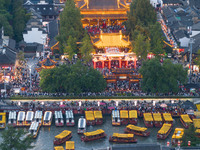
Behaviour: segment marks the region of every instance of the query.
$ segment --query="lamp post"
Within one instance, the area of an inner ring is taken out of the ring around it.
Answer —
[[[189,83],[191,83],[192,71],[192,44],[194,43],[194,39],[192,38],[191,37],[189,42],[190,44],[190,60],[189,58],[190,68],[189,81]]]

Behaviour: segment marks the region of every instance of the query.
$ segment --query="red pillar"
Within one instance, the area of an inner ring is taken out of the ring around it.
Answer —
[[[104,68],[104,61],[102,61],[102,68]]]
[[[134,67],[136,70],[136,62],[137,60],[135,56],[134,63]]]
[[[109,60],[109,63],[108,68],[111,69],[111,60]]]
[[[128,59],[126,62],[126,69],[128,66]]]
[[[119,68],[122,68],[122,61],[120,57],[119,60]]]
[[[96,61],[94,61],[94,69],[96,69]]]

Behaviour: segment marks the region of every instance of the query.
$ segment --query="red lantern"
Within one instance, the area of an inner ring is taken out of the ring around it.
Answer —
[[[170,143],[168,140],[167,145],[169,148]]]
[[[191,145],[191,141],[188,141],[188,146],[190,146]]]

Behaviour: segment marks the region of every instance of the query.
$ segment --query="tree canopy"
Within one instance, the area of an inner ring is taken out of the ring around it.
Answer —
[[[179,90],[179,85],[184,84],[186,83],[187,79],[187,70],[183,68],[184,67],[180,64],[174,64],[169,60],[164,60],[163,64],[162,65],[158,59],[152,59],[144,62],[140,70],[139,71],[143,77],[141,83],[142,90],[145,92],[158,93],[156,92],[162,93],[166,93],[164,94],[171,92],[177,93]]]
[[[83,65],[79,60],[76,64],[68,66],[66,65],[62,65],[58,67],[51,69],[43,69],[40,73],[41,78],[40,83],[40,85],[43,91],[50,92],[60,92],[73,93],[78,94],[84,92],[100,92],[105,90],[106,86],[106,82],[102,75],[101,76],[100,72],[90,67]]]
[[[23,0],[0,0],[0,28],[3,27],[4,27],[5,33],[5,35],[10,36],[10,37],[15,39],[18,42],[22,40],[23,38],[22,34],[23,32],[27,21],[29,20],[30,16],[23,7]]]
[[[27,150],[31,148],[33,148],[33,146],[31,146],[31,144],[33,140],[34,139],[30,136],[27,136],[25,137],[26,132],[22,129],[20,129],[18,130],[10,126],[8,126],[8,129],[7,129],[2,132],[2,136],[1,136],[3,140],[1,144],[0,145],[0,149],[5,150]]]
[[[68,49],[69,43],[80,42],[83,36],[83,30],[84,32],[82,25],[80,12],[79,8],[76,7],[75,4],[74,0],[67,0],[65,4],[65,7],[63,11],[60,15],[60,29],[59,34],[57,37],[58,42],[59,40],[60,47],[60,51],[61,53],[65,52],[69,54],[71,59],[72,57],[71,55],[76,53],[77,49],[78,48],[72,49]]]

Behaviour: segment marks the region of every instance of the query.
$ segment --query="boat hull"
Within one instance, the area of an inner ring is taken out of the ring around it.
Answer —
[[[101,139],[106,137],[106,134],[103,134],[103,135],[91,138],[83,137],[82,135],[81,139],[82,141],[87,142],[96,140]]]
[[[127,139],[113,139],[110,135],[109,140],[109,142],[124,143],[137,143],[137,139],[125,140]]]
[[[71,136],[67,136],[66,138],[62,138],[64,139],[57,141],[59,140],[54,140],[54,145],[60,145],[64,143],[72,138],[72,135],[69,135]]]
[[[129,133],[140,136],[145,137],[146,137],[150,136],[150,132],[141,132],[133,131],[132,129],[132,131],[125,129],[124,131],[125,133]]]

